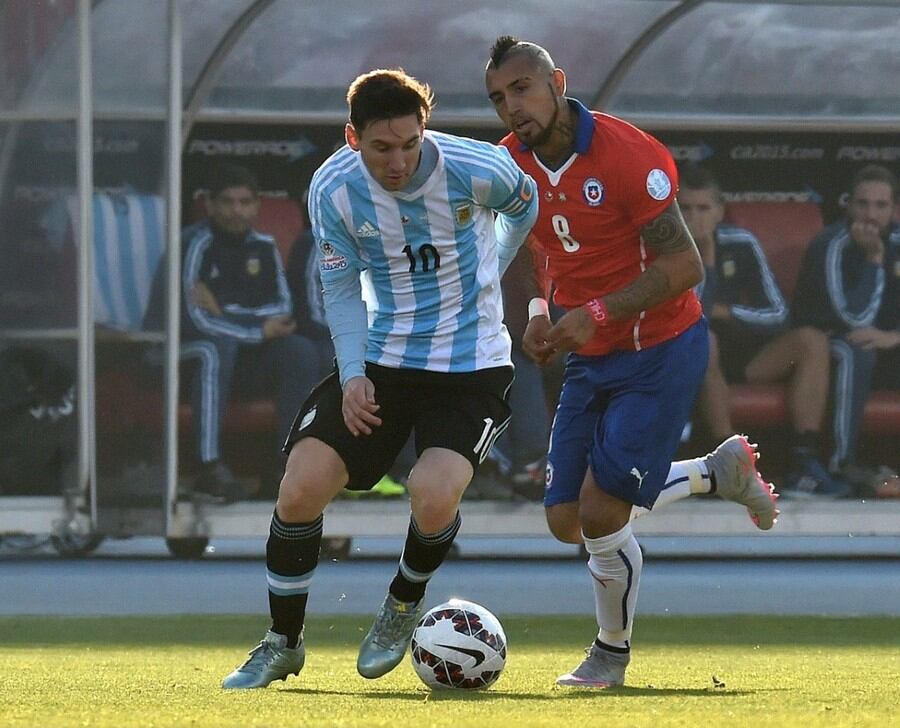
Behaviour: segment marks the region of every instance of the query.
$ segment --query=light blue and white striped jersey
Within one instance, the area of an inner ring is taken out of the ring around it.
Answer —
[[[153,280],[165,250],[165,203],[160,196],[150,194],[97,192],[93,197],[94,241],[94,322],[120,331],[140,331],[149,300]],[[74,242],[78,240],[76,222],[79,215],[79,200],[71,195],[65,201],[64,209],[53,209],[49,217],[58,218],[62,212],[66,220],[44,220],[52,227],[69,226]]]
[[[506,149],[487,143],[426,130],[424,145],[433,145],[438,156],[433,170],[416,190],[386,191],[370,174],[359,153],[345,145],[321,165],[312,180],[309,207],[324,292],[327,318],[335,341],[342,382],[362,373],[362,359],[385,366],[448,372],[465,372],[510,364],[510,339],[504,324],[499,276],[504,268],[498,257],[498,248],[509,260],[538,215],[535,182],[517,167]],[[341,303],[360,296],[364,287],[370,327],[364,352],[349,352],[339,339],[364,315],[362,308],[340,308]]]

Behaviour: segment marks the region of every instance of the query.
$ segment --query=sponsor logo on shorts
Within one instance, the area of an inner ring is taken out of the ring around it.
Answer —
[[[315,418],[317,413],[317,406],[314,406],[305,414],[300,423],[297,429],[301,430],[305,428],[311,424]]]
[[[642,474],[637,467],[633,467],[630,472],[636,479],[638,483],[638,488],[642,487],[643,481],[646,476],[649,472],[648,470]]]

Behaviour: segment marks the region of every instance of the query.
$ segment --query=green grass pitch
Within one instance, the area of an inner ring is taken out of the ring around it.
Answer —
[[[356,648],[369,624],[369,617],[312,618],[307,625],[308,662],[300,676],[257,691],[221,691],[219,682],[260,638],[267,622],[259,616],[182,616],[176,617],[0,618],[0,726],[259,726],[462,727],[601,726],[691,726],[900,726],[900,620],[883,618],[639,617],[634,634],[634,655],[625,688],[605,692],[555,687],[553,678],[578,664],[595,628],[591,617],[503,617],[510,649],[506,671],[492,688],[479,694],[460,691],[431,692],[416,679],[408,660],[382,680],[366,681],[355,673]]]

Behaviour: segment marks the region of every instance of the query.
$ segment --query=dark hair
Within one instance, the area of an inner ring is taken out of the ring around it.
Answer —
[[[431,88],[426,84],[407,74],[403,69],[377,69],[361,75],[353,81],[348,89],[347,98],[350,122],[359,134],[372,122],[415,114],[419,122],[423,124],[427,122],[434,107],[434,97]]]
[[[711,171],[703,167],[692,164],[684,166],[679,172],[679,185],[681,189],[702,190],[713,190],[717,199],[721,199],[721,188]]]
[[[859,185],[865,182],[882,182],[888,184],[891,189],[892,198],[896,201],[898,197],[898,178],[888,169],[879,165],[867,165],[858,171],[853,177],[850,189],[852,195],[856,190]]]
[[[209,195],[211,199],[215,198],[227,189],[241,187],[248,188],[256,197],[259,192],[259,183],[254,173],[242,166],[230,163],[221,163],[213,169],[208,183]]]
[[[487,66],[488,69],[496,69],[509,57],[522,53],[528,55],[534,64],[551,72],[555,67],[554,61],[546,49],[539,45],[527,41],[523,41],[514,36],[505,35],[497,37],[490,51],[490,59]]]

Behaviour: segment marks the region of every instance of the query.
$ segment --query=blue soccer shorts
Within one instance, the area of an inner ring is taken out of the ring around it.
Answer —
[[[641,351],[617,352],[600,356],[569,355],[552,430],[548,458],[545,506],[577,501],[588,466],[601,490],[626,501],[647,508],[651,508],[664,484],[707,367],[709,345],[706,319],[702,319],[677,337]]]

